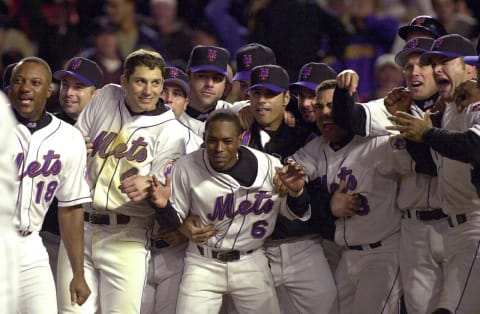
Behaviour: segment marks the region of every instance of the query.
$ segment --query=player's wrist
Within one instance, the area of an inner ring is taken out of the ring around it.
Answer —
[[[288,192],[288,194],[290,197],[297,198],[302,195],[304,190],[303,187],[298,191],[293,191],[289,189]]]

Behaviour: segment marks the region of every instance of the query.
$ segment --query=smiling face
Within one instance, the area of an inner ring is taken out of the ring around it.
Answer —
[[[45,108],[46,101],[51,95],[51,74],[45,65],[39,62],[25,61],[17,65],[14,69],[11,80],[11,86],[9,90],[9,98],[13,107],[20,116],[31,121],[39,120]]]
[[[434,73],[435,80],[440,96],[447,101],[453,101],[454,89],[463,82],[474,78],[476,73],[475,68],[469,65],[466,65],[461,57],[453,58],[442,56],[433,56],[431,60]]]
[[[59,101],[62,108],[67,115],[76,120],[81,112],[86,106],[91,99],[96,89],[93,85],[87,85],[78,79],[71,75],[66,74],[62,79],[59,94]]]
[[[135,67],[133,72],[128,79],[125,75],[122,75],[121,80],[122,87],[125,89],[125,101],[130,110],[137,113],[141,112],[154,110],[159,100],[163,87],[163,74],[161,69],[157,67],[150,69],[148,66],[140,65]]]
[[[316,95],[315,112],[317,126],[321,133],[324,139],[330,142],[336,142],[344,138],[348,134],[345,130],[341,128],[333,122],[332,113],[332,105],[334,90],[334,88],[327,89],[318,91]]]
[[[255,121],[266,130],[275,131],[280,127],[284,119],[285,109],[290,99],[290,95],[288,91],[281,93],[277,93],[262,87],[260,88],[253,88],[250,92],[250,100],[253,111]]]
[[[433,74],[433,70],[431,66],[428,65],[424,66],[420,65],[420,61],[421,52],[415,52],[408,55],[405,59],[405,63],[403,69],[406,84],[412,95],[413,99],[418,100],[423,100],[427,99],[433,95],[437,90]]]
[[[237,126],[232,121],[217,120],[219,121],[213,121],[205,131],[205,141],[208,158],[211,165],[216,171],[224,171],[233,167],[238,159],[238,151],[241,145],[241,134]]]
[[[190,106],[200,112],[206,112],[212,109],[216,106],[217,101],[221,99],[225,90],[226,84],[226,77],[219,73],[211,71],[198,71],[200,72],[190,73],[189,80],[190,78]]]

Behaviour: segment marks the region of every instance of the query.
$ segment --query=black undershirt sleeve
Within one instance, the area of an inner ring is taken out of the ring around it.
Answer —
[[[153,202],[149,202],[155,210],[155,217],[159,225],[160,232],[166,232],[173,231],[179,228],[181,224],[180,220],[176,211],[168,200],[166,207],[162,208],[157,207]]]
[[[433,160],[432,155],[430,150],[430,146],[424,143],[419,143],[408,140],[406,140],[407,144],[406,148],[411,157],[415,162],[415,172],[424,174],[432,176],[437,176],[437,171],[436,166]]]
[[[309,207],[310,201],[310,196],[307,190],[305,188],[300,196],[296,197],[291,197],[289,194],[287,197],[287,205],[290,210],[298,217],[303,217],[304,215],[307,211]]]
[[[423,135],[423,139],[426,144],[430,146],[436,151],[445,157],[462,162],[479,164],[480,160],[480,136],[471,131],[459,132],[450,131],[434,127],[426,131]]]
[[[335,88],[332,105],[332,116],[335,123],[344,129],[350,132],[361,136],[365,136],[366,134],[365,130],[366,126],[366,116],[365,109],[360,105],[355,102],[355,97],[349,95],[347,89],[339,88]]]

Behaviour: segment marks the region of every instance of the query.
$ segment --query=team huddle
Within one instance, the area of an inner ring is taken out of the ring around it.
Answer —
[[[270,48],[253,42],[236,51],[236,74],[229,69],[229,51],[217,46],[195,46],[191,52],[186,71],[169,65],[158,52],[142,49],[134,51],[125,58],[121,83],[101,86],[103,72],[94,61],[80,57],[71,58],[64,69],[54,72],[42,58],[27,57],[7,68],[1,107],[0,137],[5,146],[0,155],[0,199],[3,229],[0,294],[0,308],[7,313],[318,313],[322,314],[409,313],[480,313],[480,196],[480,86],[476,67],[480,67],[480,46],[457,34],[447,34],[432,17],[420,16],[397,32],[406,42],[394,60],[403,70],[406,86],[393,89],[386,97],[366,103],[356,103],[356,93],[361,77],[349,68],[337,74],[328,64],[309,62],[300,69],[297,82],[291,79]],[[59,100],[62,110],[54,115],[46,111],[46,103],[52,92],[52,77],[60,81]],[[224,100],[234,81],[240,85],[238,101],[232,104]]]

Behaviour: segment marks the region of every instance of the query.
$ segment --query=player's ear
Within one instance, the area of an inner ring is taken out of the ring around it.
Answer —
[[[51,96],[54,89],[54,87],[53,83],[50,83],[48,88],[47,91],[47,99],[51,97],[49,96]]]
[[[284,106],[285,108],[288,104],[290,100],[290,91],[286,90],[288,91],[284,92]]]
[[[120,78],[120,82],[121,86],[125,89],[126,88],[128,84],[128,80],[125,75],[126,74],[122,74]]]

